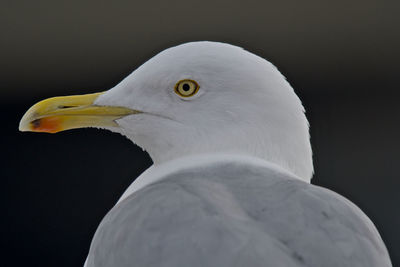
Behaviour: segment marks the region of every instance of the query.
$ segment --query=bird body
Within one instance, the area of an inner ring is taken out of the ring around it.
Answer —
[[[313,174],[312,154],[308,124],[301,101],[283,75],[268,61],[236,46],[213,42],[193,42],[166,49],[142,65],[120,83],[106,92],[87,95],[51,98],[38,103],[29,109],[20,121],[20,131],[54,132],[83,127],[95,127],[107,129],[124,135],[149,153],[155,164],[133,182],[115,206],[102,221],[93,239],[85,267],[170,266],[215,266],[326,267],[341,266],[386,267],[391,265],[385,245],[371,221],[351,202],[328,190],[309,184]]]
[[[369,219],[350,201],[331,191],[305,182],[295,177],[278,166],[249,157],[230,155],[203,155],[174,160],[160,166],[154,166],[143,177],[147,184],[142,184],[141,176],[102,221],[92,241],[86,267],[119,266],[243,266],[251,267],[260,266],[286,267],[295,266],[345,266],[354,267],[391,266],[386,249],[376,229]]]

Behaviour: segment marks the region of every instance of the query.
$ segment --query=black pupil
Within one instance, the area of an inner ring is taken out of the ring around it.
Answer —
[[[187,90],[188,92],[190,88],[189,84],[185,83],[184,85],[183,83],[182,89],[187,92]]]

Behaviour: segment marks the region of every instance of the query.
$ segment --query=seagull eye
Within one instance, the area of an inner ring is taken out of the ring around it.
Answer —
[[[198,92],[200,86],[199,86],[197,82],[193,80],[186,79],[178,82],[175,86],[175,93],[182,97],[190,97],[194,95]]]

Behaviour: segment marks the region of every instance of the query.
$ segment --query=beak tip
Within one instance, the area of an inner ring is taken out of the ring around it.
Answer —
[[[31,119],[31,113],[32,115],[31,109],[24,114],[19,123],[18,130],[22,132],[26,132],[31,131],[30,123]]]
[[[19,124],[18,130],[21,132],[26,132],[30,131],[29,123],[25,122],[27,121],[21,120]]]

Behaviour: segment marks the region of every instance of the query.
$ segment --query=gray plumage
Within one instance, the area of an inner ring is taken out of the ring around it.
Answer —
[[[135,192],[119,203],[108,213],[101,223],[93,239],[86,265],[87,267],[170,266],[239,266],[254,267],[258,266],[285,267],[299,266],[320,267],[346,266],[357,267],[382,267],[391,266],[389,256],[379,234],[372,223],[365,214],[350,201],[331,191],[299,180],[286,173],[266,167],[256,167],[236,162],[225,162],[173,172],[162,179]]]

